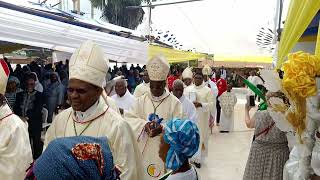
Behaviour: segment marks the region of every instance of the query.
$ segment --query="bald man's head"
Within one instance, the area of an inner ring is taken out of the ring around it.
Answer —
[[[179,80],[175,80],[173,84],[173,91],[172,91],[175,96],[179,99],[180,99],[183,94],[184,90],[184,84],[181,80],[177,79]]]
[[[116,81],[115,86],[115,90],[118,96],[120,97],[124,96],[127,90],[127,83],[125,79],[120,79]]]

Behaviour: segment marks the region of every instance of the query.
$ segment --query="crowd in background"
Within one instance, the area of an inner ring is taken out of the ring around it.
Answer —
[[[57,113],[59,109],[64,109],[70,107],[67,102],[67,98],[68,76],[69,72],[68,65],[69,61],[67,59],[64,64],[61,62],[53,64],[41,65],[34,61],[29,64],[22,67],[19,63],[14,70],[11,65],[6,58],[5,58],[10,70],[10,75],[5,96],[7,99],[9,105],[17,115],[29,123],[29,129],[30,139],[32,140],[34,159],[41,155],[43,145],[41,140],[42,122],[51,123],[55,113]],[[115,66],[109,70],[106,76],[106,81],[109,81],[118,76],[123,76],[127,81],[127,87],[130,93],[133,93],[136,87],[143,82],[142,73],[146,68],[145,66],[140,67],[139,63],[136,66],[132,65],[129,67],[125,64],[119,67]],[[239,87],[241,81],[237,75],[238,73],[234,71],[229,71],[222,67],[221,68],[213,69],[211,78],[214,79],[218,71],[222,78],[224,79],[234,87]],[[184,67],[177,65],[172,65],[167,80],[167,84],[169,91],[173,91],[173,82],[176,80],[181,78]],[[247,76],[246,78],[252,76],[256,72],[252,71],[250,73],[246,72]]]

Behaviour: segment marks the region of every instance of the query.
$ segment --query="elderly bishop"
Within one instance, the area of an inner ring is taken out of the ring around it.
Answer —
[[[141,159],[141,154],[139,150],[132,131],[129,125],[123,119],[120,114],[117,113],[106,104],[106,102],[101,95],[104,88],[102,88],[108,68],[108,62],[104,56],[103,50],[96,44],[92,41],[87,41],[81,45],[79,49],[75,51],[71,58],[69,66],[70,71],[68,91],[68,96],[71,103],[71,108],[65,110],[57,115],[47,132],[45,138],[45,146],[54,139],[62,137],[77,136],[85,135],[86,136],[99,137],[106,136],[109,140],[109,142],[114,159],[115,164],[118,166],[121,172],[121,179],[128,180],[140,180],[144,178],[142,170]]]
[[[140,149],[143,155],[144,171],[148,174],[149,178],[147,179],[157,179],[163,175],[166,172],[164,164],[158,155],[160,140],[160,135],[162,132],[162,125],[172,118],[182,118],[182,106],[177,98],[166,90],[166,81],[169,70],[169,64],[164,57],[159,56],[151,59],[146,65],[150,80],[150,91],[138,98],[135,104],[129,112],[125,113],[125,118],[133,129],[139,144]]]

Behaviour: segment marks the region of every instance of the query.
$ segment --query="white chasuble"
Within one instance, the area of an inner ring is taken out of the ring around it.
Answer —
[[[121,172],[120,178],[126,180],[139,180],[144,179],[145,176],[142,171],[141,154],[139,150],[132,131],[129,125],[123,119],[119,113],[117,113],[112,109],[107,106],[103,98],[101,96],[97,107],[91,115],[85,120],[78,121],[72,108],[66,109],[57,115],[47,132],[45,138],[45,147],[53,140],[57,138],[75,136],[80,135],[96,137],[100,137],[107,136],[114,159],[114,164],[120,168]]]
[[[233,131],[234,125],[234,108],[237,102],[237,98],[235,94],[232,92],[225,92],[218,98],[220,103],[221,108],[221,112],[220,127],[219,126],[220,131]]]
[[[161,118],[163,118],[162,125],[164,126],[167,121],[173,118],[182,118],[182,106],[178,99],[170,93],[166,92],[160,97],[153,97],[150,92],[142,96],[137,99],[136,103],[129,112],[125,113],[125,118],[132,128],[134,130],[135,136],[139,144],[140,149],[143,157],[144,167],[144,172],[148,174],[150,179],[157,179],[162,176],[163,176],[166,171],[164,162],[160,159],[159,155],[160,135],[156,137],[150,138],[144,131],[144,127],[148,120],[149,115],[153,113],[157,114]]]
[[[18,116],[14,115],[8,105],[4,105],[0,107],[0,179],[7,180],[24,180],[26,173],[26,171],[32,162],[33,161],[31,148],[30,144],[27,124],[22,121]]]

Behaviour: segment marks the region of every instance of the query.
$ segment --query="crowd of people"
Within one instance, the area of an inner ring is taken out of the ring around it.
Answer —
[[[1,61],[0,82],[0,134],[6,143],[0,145],[0,164],[7,169],[0,169],[0,176],[9,179],[67,179],[71,177],[78,179],[113,179],[136,180],[146,179],[191,180],[200,179],[196,168],[200,168],[208,154],[209,135],[214,125],[218,126],[220,133],[228,133],[233,130],[237,97],[233,91],[234,83],[240,79],[248,84],[248,97],[257,95],[262,101],[254,116],[250,116],[249,110],[253,107],[248,100],[245,110],[245,122],[248,128],[256,128],[244,176],[244,180],[282,179],[284,166],[289,157],[289,149],[286,134],[277,127],[271,112],[275,98],[279,98],[283,104],[289,104],[283,93],[268,93],[264,86],[265,80],[253,70],[247,78],[227,72],[222,66],[218,71],[206,65],[202,68],[181,68],[177,66],[170,66],[164,57],[156,56],[149,60],[145,66],[132,66],[128,69],[125,65],[110,69],[101,48],[92,41],[86,41],[73,54],[69,62],[43,66],[39,65],[35,62],[23,67],[18,65],[14,71],[7,60]],[[48,129],[43,127],[44,122],[50,125]],[[44,141],[40,136],[45,130]],[[251,89],[255,86],[259,91]]]

